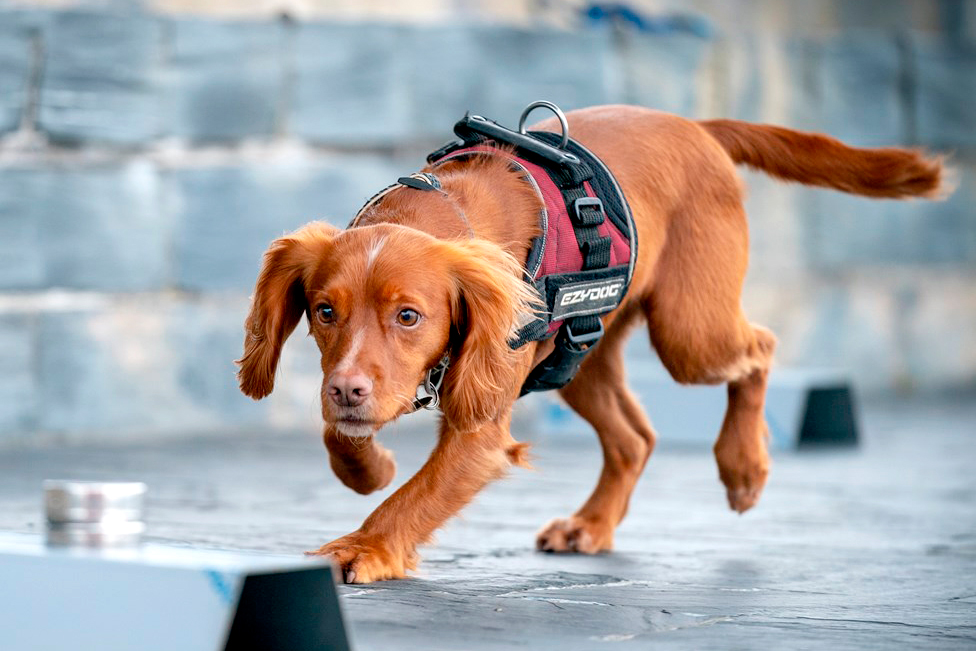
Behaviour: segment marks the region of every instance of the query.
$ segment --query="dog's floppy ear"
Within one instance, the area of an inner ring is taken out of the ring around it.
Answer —
[[[237,362],[239,369],[237,376],[243,393],[255,399],[263,398],[272,392],[282,344],[297,325],[307,308],[304,283],[305,275],[311,271],[313,264],[329,247],[339,229],[324,223],[314,222],[273,242],[264,255],[263,263],[257,282],[250,310],[245,322],[244,355]]]
[[[486,240],[474,239],[469,241],[445,243],[450,249],[456,291],[452,299],[452,320],[461,344],[455,350],[445,381],[442,409],[450,426],[463,431],[469,431],[494,418],[517,396],[519,378],[516,366],[517,353],[508,345],[518,323],[535,312],[539,299],[523,278],[524,270],[521,264],[497,245]]]

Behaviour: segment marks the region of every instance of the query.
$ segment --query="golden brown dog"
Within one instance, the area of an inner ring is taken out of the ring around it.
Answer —
[[[394,190],[351,230],[314,222],[274,242],[265,255],[248,318],[239,378],[243,393],[257,399],[271,392],[282,344],[305,314],[322,356],[324,439],[336,476],[360,494],[387,487],[396,472],[392,455],[374,440],[375,431],[407,411],[426,372],[447,352],[453,357],[443,386],[439,441],[423,468],[376,509],[358,530],[321,547],[316,553],[331,555],[343,570],[347,583],[402,577],[419,562],[415,548],[511,465],[525,465],[525,445],[514,441],[509,429],[511,411],[525,376],[553,348],[551,339],[511,350],[507,342],[515,324],[532,310],[535,296],[523,278],[523,266],[538,228],[540,201],[532,188],[499,157],[474,157],[437,166],[444,193]],[[934,197],[942,191],[942,160],[904,149],[854,149],[828,137],[727,120],[694,121],[638,107],[608,105],[569,113],[571,135],[607,163],[630,201],[641,245],[632,283],[620,307],[604,317],[605,334],[561,397],[596,429],[604,452],[604,466],[594,493],[574,515],[547,524],[536,537],[541,550],[593,553],[609,550],[635,484],[656,443],[653,428],[625,384],[622,351],[626,334],[642,319],[647,321],[651,342],[674,379],[682,383],[728,383],[728,409],[713,451],[731,508],[742,513],[756,503],[767,478],[768,464],[763,406],[768,371],[776,342],[771,332],[748,321],[739,304],[748,251],[742,186],[733,165],[740,162],[782,179],[876,197]],[[554,130],[558,125],[551,119],[537,128]]]

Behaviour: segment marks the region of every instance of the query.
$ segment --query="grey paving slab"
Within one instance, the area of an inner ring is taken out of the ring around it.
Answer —
[[[408,93],[397,67],[398,47],[404,30],[392,24],[362,23],[337,24],[306,22],[297,26],[293,43],[294,98],[289,117],[289,127],[296,135],[314,142],[337,144],[382,145],[405,137],[410,133],[407,117]]]
[[[484,105],[465,107],[512,127],[517,125],[518,116],[528,103],[537,99],[545,99],[555,103],[566,111],[612,101],[610,87],[615,83],[612,79],[617,72],[608,34],[597,31],[572,34],[554,30],[525,30],[491,26],[483,26],[470,32],[477,63],[468,74],[479,87]],[[533,116],[533,120],[543,119],[544,114]]]
[[[813,649],[973,649],[976,638],[976,399],[948,404],[871,405],[866,409],[864,442],[857,450],[776,454],[766,495],[757,508],[741,517],[728,511],[707,446],[678,447],[662,442],[636,492],[629,515],[618,532],[616,552],[592,557],[541,554],[532,551],[533,532],[549,518],[571,512],[588,493],[600,463],[596,442],[578,437],[536,439],[534,472],[519,470],[488,489],[439,535],[439,544],[424,550],[424,564],[413,579],[339,589],[356,649],[634,648]],[[345,489],[331,475],[315,434],[192,440],[117,448],[68,448],[0,453],[0,530],[39,530],[39,488],[43,477],[139,479],[149,482],[151,494],[147,512],[153,539],[174,543],[299,553],[354,528],[385,495],[361,497]],[[405,421],[384,436],[398,454],[401,481],[423,461],[433,441],[430,433]],[[516,427],[519,437],[532,440],[530,422]]]
[[[721,66],[727,94],[722,111],[730,117],[755,122],[763,122],[763,95],[769,82],[762,67],[764,49],[775,47],[774,40],[770,36],[750,35],[730,35],[727,41],[726,51],[716,65]]]
[[[173,69],[167,91],[173,102],[172,133],[198,141],[231,141],[253,136],[267,137],[274,134],[277,106],[283,93],[286,30],[282,22],[221,21],[194,19],[176,19],[171,22],[171,65]]]
[[[0,7],[0,133],[16,130],[20,124],[24,110],[27,105],[31,63],[31,30],[40,22],[36,11],[27,11],[21,8]]]
[[[79,8],[55,13],[45,34],[45,66],[40,88],[38,125],[54,141],[72,144],[96,142],[133,147],[160,134],[161,113],[158,96],[158,79],[161,60],[161,23],[147,14],[121,7],[116,11],[102,11]]]
[[[405,166],[379,156],[346,155],[319,158],[312,165],[305,161],[274,161],[259,164],[179,169],[170,173],[167,180],[170,194],[174,199],[176,281],[180,287],[193,291],[252,290],[260,267],[261,256],[272,240],[315,220],[323,220],[344,227],[375,190],[392,182],[400,175],[417,169],[415,161]]]
[[[915,98],[918,138],[922,144],[947,148],[972,147],[976,144],[976,119],[972,110],[972,99],[976,84],[976,48],[970,40],[938,40],[913,33],[912,39],[916,70],[915,79],[918,88]]]
[[[690,117],[695,115],[698,99],[698,90],[692,81],[699,73],[711,44],[703,38],[685,35],[648,36],[644,35],[631,35],[621,42],[621,66],[623,93],[622,101],[671,112]]]
[[[804,216],[801,224],[805,262],[810,269],[840,271],[856,266],[912,263],[929,265],[970,264],[976,259],[976,223],[972,211],[975,173],[965,165],[951,171],[959,187],[944,201],[918,202],[876,201],[832,191],[803,193],[798,206]]]
[[[16,290],[55,287],[89,290],[134,291],[161,288],[166,282],[169,271],[167,255],[170,225],[160,206],[161,198],[156,169],[150,162],[137,161],[120,165],[5,168],[0,171],[0,274],[0,288]]]
[[[451,126],[467,111],[488,116],[499,121],[517,121],[517,115],[495,113],[498,107],[488,87],[489,63],[485,63],[486,49],[475,35],[491,29],[454,24],[418,25],[418,27],[403,32],[398,63],[401,69],[397,74],[409,87],[410,138],[424,137],[446,141],[452,136]],[[429,66],[422,63],[436,60],[437,72],[432,74]],[[487,53],[488,62],[492,60],[494,53]],[[525,86],[519,86],[520,91],[525,92]],[[523,105],[531,100],[522,99]],[[509,111],[511,107],[505,106],[503,110]]]
[[[29,217],[37,195],[34,191],[36,174],[31,170],[5,168],[0,170],[0,289],[41,287],[46,281],[46,266],[42,250],[37,244],[41,238],[41,220]]]
[[[86,309],[50,310],[37,315],[36,364],[38,395],[37,429],[48,434],[70,437],[83,433],[101,436],[165,436],[187,428],[255,428],[255,424],[267,422],[270,401],[255,403],[238,391],[233,360],[241,353],[241,323],[248,302],[242,297],[207,304],[151,295],[140,298],[92,306]]]
[[[0,314],[0,367],[5,370],[0,376],[0,444],[4,443],[5,434],[15,434],[30,430],[36,426],[36,418],[39,405],[36,376],[32,353],[35,347],[36,335],[31,316],[20,314]]]
[[[896,35],[867,31],[855,32],[823,41],[818,62],[824,131],[841,140],[861,147],[883,147],[907,143],[906,127],[908,122],[902,97],[903,56]]]

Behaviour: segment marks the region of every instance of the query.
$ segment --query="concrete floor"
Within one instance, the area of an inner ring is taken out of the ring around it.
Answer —
[[[676,448],[663,441],[639,485],[612,554],[587,557],[538,554],[532,548],[535,530],[550,518],[572,512],[589,493],[600,465],[595,439],[548,437],[535,441],[536,471],[515,470],[511,477],[490,487],[423,552],[425,561],[414,579],[363,586],[342,586],[340,592],[355,649],[631,648],[814,649],[976,649],[976,400],[944,404],[873,405],[863,410],[864,440],[857,450],[777,452],[769,485],[759,507],[741,517],[729,511],[707,446]],[[384,495],[361,497],[343,488],[330,472],[316,435],[258,437],[117,446],[0,452],[0,530],[40,531],[40,484],[43,478],[138,479],[150,483],[151,498],[147,511],[153,539],[204,546],[300,553],[354,529]],[[405,423],[384,438],[398,453],[401,481],[422,462],[431,445],[431,435]]]

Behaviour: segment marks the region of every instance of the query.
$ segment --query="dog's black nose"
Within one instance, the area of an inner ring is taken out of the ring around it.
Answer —
[[[372,391],[373,386],[371,379],[360,373],[338,374],[331,378],[328,387],[328,393],[331,399],[339,406],[358,406],[364,403]]]

